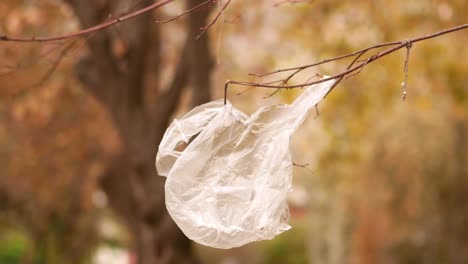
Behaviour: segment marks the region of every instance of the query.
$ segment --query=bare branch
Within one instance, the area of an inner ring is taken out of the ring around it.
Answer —
[[[231,0],[228,0],[217,14],[213,20],[207,25],[203,27],[201,32],[197,37],[198,40],[208,29],[212,27],[223,13],[229,4],[230,4]]]
[[[306,170],[311,174],[314,175],[313,171],[306,167],[310,165],[309,163],[303,164],[299,164],[293,161],[292,163],[293,165],[294,166],[305,169]]]
[[[26,56],[18,60],[20,61],[14,64],[10,64],[0,65],[0,76],[7,75],[16,72],[16,71],[25,69],[34,66],[38,64],[39,60],[30,60],[27,62],[22,61],[27,58],[29,59],[30,58]],[[50,55],[52,55],[58,51],[56,50],[61,50],[65,46],[67,46],[69,42],[65,41],[61,42],[57,42],[49,45],[51,46],[51,47],[42,52],[39,52],[39,56],[37,56],[42,58],[42,57],[46,58]]]
[[[396,41],[395,42],[391,42],[380,44],[360,50],[347,54],[332,58],[324,60],[314,63],[295,67],[280,69],[274,71],[261,74],[250,73],[248,74],[254,76],[259,77],[264,77],[270,75],[276,74],[282,72],[294,71],[298,70],[302,70],[323,64],[355,56],[372,49],[375,49],[390,46],[397,45],[401,43],[402,42]]]
[[[50,78],[57,69],[63,59],[67,53],[73,49],[76,45],[77,44],[76,40],[75,40],[70,43],[67,44],[60,52],[58,56],[55,60],[52,65],[47,71],[44,76],[41,77],[41,78],[35,86],[41,86],[45,84]]]
[[[45,42],[63,40],[77,37],[86,35],[91,33],[96,32],[114,25],[124,21],[129,20],[143,14],[153,10],[161,7],[174,1],[175,0],[162,0],[151,5],[131,13],[126,15],[121,16],[110,21],[85,29],[76,32],[58,36],[42,37],[32,37],[28,38],[24,37],[10,37],[6,35],[0,35],[0,41],[25,42]]]
[[[320,62],[302,66],[283,69],[278,70],[264,74],[249,74],[259,77],[270,75],[281,72],[302,70],[308,68],[329,62],[338,60],[354,56],[357,56],[349,66],[343,71],[330,77],[322,79],[318,81],[307,82],[294,85],[277,85],[248,82],[228,80],[225,84],[225,91],[224,102],[227,103],[227,90],[230,84],[234,84],[244,86],[281,89],[290,88],[299,88],[328,81],[335,79],[339,79],[337,81],[330,91],[346,76],[360,70],[361,69],[368,64],[383,57],[403,48],[418,42],[434,38],[446,34],[462,30],[468,28],[468,23],[423,36],[401,41],[390,42],[376,45],[356,51],[352,53],[325,60]],[[375,54],[355,66],[353,66],[362,55],[366,52],[373,49],[384,47],[388,46],[395,46]],[[409,50],[407,50],[408,57]],[[296,72],[292,73],[296,75]],[[407,65],[405,67],[407,70]]]
[[[208,0],[204,2],[191,8],[176,16],[170,19],[165,20],[161,21],[156,21],[154,22],[159,23],[163,24],[171,22],[175,20],[188,14],[189,13],[194,11],[210,3],[213,3],[217,1],[218,0]]]

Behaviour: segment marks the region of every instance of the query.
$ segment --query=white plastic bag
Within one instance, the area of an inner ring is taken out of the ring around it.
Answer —
[[[166,176],[165,191],[166,204],[168,211],[176,223],[188,238],[205,245],[224,249],[241,246],[249,242],[270,239],[290,228],[288,224],[289,214],[287,203],[287,195],[292,189],[292,163],[289,147],[290,137],[312,109],[328,92],[335,81],[331,80],[307,88],[291,105],[277,105],[261,108],[250,117],[233,107],[229,102],[225,106],[222,100],[215,101],[196,107],[179,120],[174,120],[167,130],[161,142],[156,159],[156,165],[159,175]],[[193,140],[182,152],[175,151],[179,144]]]

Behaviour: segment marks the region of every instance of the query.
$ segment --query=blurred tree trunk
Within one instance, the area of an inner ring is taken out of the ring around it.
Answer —
[[[123,151],[114,157],[102,179],[102,187],[108,197],[111,206],[128,224],[134,239],[135,253],[140,264],[169,263],[197,263],[196,258],[191,250],[191,243],[176,226],[168,214],[164,202],[164,178],[156,175],[154,163],[157,147],[177,105],[184,86],[190,86],[193,92],[192,103],[196,105],[206,102],[210,97],[210,75],[213,65],[206,34],[196,41],[200,28],[207,24],[208,9],[190,13],[188,18],[186,42],[182,50],[178,64],[175,68],[172,82],[165,88],[159,87],[160,54],[161,38],[159,30],[155,24],[151,14],[146,14],[107,30],[98,32],[88,38],[89,54],[76,65],[77,74],[84,87],[106,108],[111,115],[122,142]],[[110,13],[114,18],[120,15],[117,10],[129,2],[112,0],[67,0],[84,28],[103,22],[109,18]],[[152,101],[146,96],[149,90],[157,91],[158,97]],[[201,0],[187,0],[188,8],[200,4]],[[116,44],[123,45],[123,52],[117,53],[112,49]],[[149,0],[143,0],[138,8],[154,3]],[[151,84],[147,80],[149,75],[155,80]]]
[[[467,193],[468,181],[466,167],[466,152],[468,148],[466,137],[468,133],[464,116],[456,116],[453,123],[454,131],[453,169],[453,173],[448,173],[445,186],[449,187],[447,191],[443,193],[443,204],[440,205],[447,224],[445,226],[446,241],[448,248],[448,257],[449,263],[455,264],[468,263],[468,256],[467,252],[468,246],[468,205],[466,201],[468,200],[468,191]]]

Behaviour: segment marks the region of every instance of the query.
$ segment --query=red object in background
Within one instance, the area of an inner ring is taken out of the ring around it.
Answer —
[[[138,262],[137,255],[133,252],[135,251],[129,250],[128,252],[128,256],[129,264],[137,264]]]

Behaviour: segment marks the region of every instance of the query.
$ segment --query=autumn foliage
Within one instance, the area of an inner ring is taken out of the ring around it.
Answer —
[[[169,121],[193,106],[224,95],[223,85],[227,79],[254,82],[269,82],[287,75],[257,77],[247,74],[306,64],[354,51],[374,44],[420,36],[465,23],[467,8],[465,1],[436,1],[423,3],[418,1],[249,1],[232,1],[213,26],[197,40],[200,30],[216,17],[222,5],[213,3],[166,24],[153,22],[171,18],[203,1],[178,1],[138,18],[83,37],[48,43],[26,43],[0,42],[0,263],[96,263],[96,256],[103,247],[123,249],[130,260],[142,263],[320,263],[468,263],[468,157],[468,55],[466,30],[415,44],[411,49],[406,100],[402,102],[401,84],[404,79],[405,49],[366,66],[359,74],[343,80],[319,107],[319,115],[308,119],[293,140],[294,161],[309,166],[295,166],[294,182],[296,191],[291,194],[292,230],[273,240],[228,251],[220,251],[192,245],[173,224],[165,211],[162,188],[163,183],[153,167],[158,143]],[[28,1],[4,0],[0,3],[0,35],[19,36],[47,36],[73,32],[146,6],[152,1]],[[272,90],[233,87],[229,99],[241,109],[250,113],[264,105],[291,101],[301,90],[282,90],[270,97]],[[298,85],[316,74],[333,75],[348,67],[350,60],[330,63],[302,72],[288,82]]]

